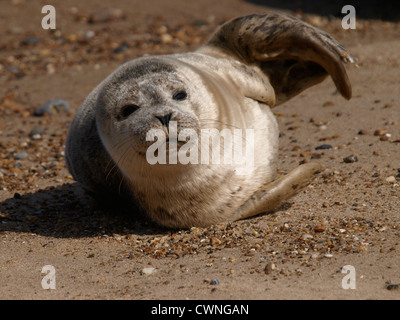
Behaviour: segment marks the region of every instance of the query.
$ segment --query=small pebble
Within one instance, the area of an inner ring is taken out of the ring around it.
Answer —
[[[41,140],[42,139],[42,135],[38,134],[35,134],[31,136],[31,139],[34,140]]]
[[[400,289],[400,284],[388,284],[386,287],[387,290],[396,290]]]
[[[310,234],[307,233],[303,234],[301,238],[303,239],[301,240],[309,240],[315,238]]]
[[[23,39],[21,43],[23,46],[34,45],[40,42],[40,39],[35,37],[30,37]]]
[[[326,125],[322,125],[318,128],[321,130],[326,130],[328,127]]]
[[[41,139],[41,136],[45,133],[45,129],[43,127],[39,126],[34,128],[30,131],[29,136],[29,137],[33,138],[34,136],[38,137],[39,135]]]
[[[380,129],[379,130],[375,130],[374,132],[374,136],[382,136],[386,134],[387,132],[388,134],[388,130]]]
[[[26,158],[29,157],[29,154],[24,152],[19,152],[18,154],[17,152],[14,158],[16,160],[21,160]]]
[[[215,237],[211,237],[211,238],[210,242],[211,246],[215,247],[213,246],[217,246],[221,244],[221,240],[219,240],[219,239]]]
[[[274,263],[267,263],[264,269],[265,274],[267,274],[267,275],[272,273],[274,269],[275,271],[276,267]]]
[[[84,38],[87,39],[89,39],[95,36],[95,32],[91,30],[87,30],[84,34]]]
[[[314,227],[314,231],[317,232],[321,232],[325,231],[325,226],[321,225]]]
[[[321,145],[315,148],[315,150],[320,150],[331,149],[332,147],[332,146],[328,144],[324,144],[322,145]]]
[[[37,116],[42,116],[45,114],[50,114],[61,113],[66,113],[70,110],[70,106],[68,102],[64,100],[60,99],[56,99],[48,102],[38,108],[34,111],[34,115]]]
[[[334,105],[335,104],[331,101],[326,101],[323,105],[323,107],[329,107]]]
[[[145,275],[149,275],[155,272],[156,270],[157,269],[150,267],[146,267],[148,268],[143,268],[141,271],[141,273]]]
[[[14,199],[22,199],[22,198],[21,194],[17,193],[14,193],[14,197],[13,195]]]
[[[311,152],[309,151],[303,151],[305,152],[301,152],[300,155],[302,157],[307,157],[311,156]]]
[[[217,279],[213,279],[210,283],[210,285],[215,285],[216,286],[220,284],[220,281]]]
[[[358,162],[358,158],[355,156],[352,155],[344,158],[343,157],[343,161],[346,163],[351,163]]]
[[[162,34],[161,37],[161,42],[165,44],[169,44],[173,42],[173,37],[169,34]]]
[[[395,183],[396,182],[396,178],[394,176],[390,176],[386,178],[386,181],[390,183]]]
[[[124,51],[130,47],[127,44],[123,44],[119,46],[113,50],[113,53],[116,54],[120,53]]]
[[[312,159],[320,159],[322,156],[322,154],[316,153],[312,153],[311,158]]]

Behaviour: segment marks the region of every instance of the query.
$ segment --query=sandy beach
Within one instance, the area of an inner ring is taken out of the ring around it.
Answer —
[[[379,3],[357,7],[356,29],[342,29],[341,5],[329,1],[327,5],[304,6],[302,0],[277,6],[278,1],[207,0],[195,1],[172,0],[164,1],[148,0],[80,1],[44,1],[13,0],[3,2],[0,23],[0,238],[0,299],[74,299],[189,300],[362,299],[400,299],[400,16],[394,7],[383,10]],[[65,141],[69,126],[80,104],[95,86],[123,62],[145,55],[193,51],[205,42],[219,24],[234,17],[280,9],[294,15],[330,33],[355,57],[358,66],[346,66],[353,89],[353,98],[347,101],[338,94],[330,77],[274,110],[280,128],[279,174],[286,173],[300,164],[317,159],[325,168],[311,185],[276,211],[241,221],[187,230],[171,230],[159,227],[145,218],[136,219],[122,210],[99,206],[72,178],[65,165]],[[57,12],[55,30],[43,30],[41,23],[44,4],[53,4]],[[51,114],[33,115],[38,107],[53,99],[64,99],[70,105]],[[55,282],[55,288],[46,289],[47,278],[50,274]],[[43,266],[53,266],[49,275],[43,270]],[[112,15],[109,8],[117,8],[116,14]],[[346,287],[351,282],[356,288]]]

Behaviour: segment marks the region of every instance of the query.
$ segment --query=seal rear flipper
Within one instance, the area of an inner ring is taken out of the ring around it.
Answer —
[[[238,60],[247,65],[259,67],[268,78],[275,91],[276,99],[276,105],[283,103],[309,87],[321,82],[330,74],[339,92],[347,99],[351,99],[351,85],[344,67],[344,63],[353,63],[354,61],[350,54],[327,33],[296,18],[282,13],[272,12],[262,15],[251,15],[234,19],[225,23],[214,33],[206,44],[197,51],[214,56]]]
[[[235,212],[231,220],[238,220],[248,218],[262,213],[269,212],[277,208],[292,197],[298,193],[311,183],[315,178],[316,174],[322,170],[322,167],[319,163],[311,162],[299,166],[291,171],[286,175],[262,187],[257,191],[240,207]]]

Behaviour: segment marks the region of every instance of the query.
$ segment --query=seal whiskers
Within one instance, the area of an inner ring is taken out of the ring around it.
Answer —
[[[301,165],[282,177],[262,187],[257,191],[237,210],[231,220],[237,220],[251,217],[260,214],[260,213],[273,211],[302,190],[314,180],[316,174],[324,168],[318,163],[313,162]]]

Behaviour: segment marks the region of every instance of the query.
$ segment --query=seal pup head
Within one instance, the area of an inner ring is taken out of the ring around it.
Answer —
[[[125,174],[130,177],[142,168],[150,169],[147,151],[156,141],[160,146],[165,145],[166,157],[168,161],[169,149],[168,145],[174,143],[178,147],[186,142],[177,141],[177,134],[185,130],[193,130],[198,133],[200,129],[199,117],[201,110],[200,99],[206,95],[200,79],[190,67],[176,60],[163,57],[144,57],[126,63],[119,68],[106,82],[100,90],[96,103],[96,119],[98,131],[102,141],[114,161]],[[165,166],[161,165],[151,166],[151,170],[159,170],[166,173],[176,170],[181,170],[185,168],[178,163],[174,166]]]

